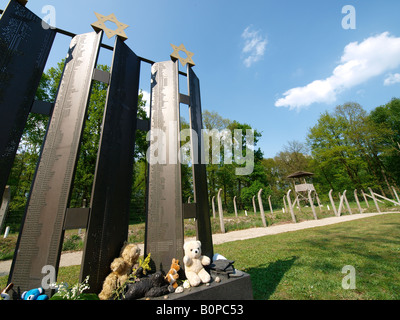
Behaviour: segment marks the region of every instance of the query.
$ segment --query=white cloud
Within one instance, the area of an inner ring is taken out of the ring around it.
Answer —
[[[348,44],[345,48],[339,64],[333,71],[331,76],[322,80],[316,80],[305,86],[293,88],[283,93],[284,97],[277,100],[275,104],[276,107],[288,107],[291,109],[300,109],[315,103],[331,103],[335,101],[339,93],[367,81],[372,78],[400,66],[400,39],[390,35],[388,31],[376,36],[369,37],[360,43],[354,42]]]
[[[261,35],[260,36],[260,31],[252,31],[250,26],[243,31],[241,36],[245,41],[242,51],[245,57],[243,61],[246,67],[250,67],[254,63],[260,60],[264,55],[266,49],[267,43],[267,39]]]
[[[395,84],[400,82],[400,74],[398,73],[394,73],[396,74],[389,74],[385,80],[384,81],[384,85],[387,86]]]

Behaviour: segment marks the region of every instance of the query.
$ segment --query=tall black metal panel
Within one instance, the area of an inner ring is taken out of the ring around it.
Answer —
[[[76,164],[78,153],[91,87],[93,71],[95,67],[102,37],[102,33],[93,32],[76,36],[72,39],[65,65],[46,139],[33,183],[16,249],[10,274],[9,281],[14,283],[14,287],[20,292],[32,288],[41,286],[42,272],[43,266],[48,265],[53,266],[57,272],[59,264],[63,235],[63,226]]]
[[[202,123],[202,115],[200,89],[199,79],[198,78],[190,66],[188,68],[188,77],[190,102],[189,111],[190,109],[191,127],[197,134],[198,140],[197,146],[196,144],[192,144],[192,153],[194,156],[192,167],[193,171],[193,179],[194,195],[196,206],[197,238],[202,244],[202,252],[211,258],[213,255],[213,247],[211,223],[209,213],[208,190],[207,184],[206,167],[204,153],[204,141],[202,133],[203,126]]]
[[[167,61],[155,63],[152,67],[151,107],[150,156],[148,156],[149,166],[148,205],[148,213],[146,227],[146,233],[145,252],[150,254],[157,270],[161,269],[167,272],[172,258],[183,259],[183,223],[181,181],[181,165],[178,157],[179,117],[179,101],[178,62]]]
[[[0,199],[2,197],[15,156],[35,95],[45,65],[55,36],[55,31],[49,28],[45,30],[42,26],[42,20],[16,1],[12,0],[1,16],[0,21],[0,141]]]
[[[119,255],[121,247],[128,237],[129,215],[133,168],[134,152],[140,69],[140,60],[118,36],[117,38],[114,53],[113,63],[111,71],[111,77],[103,123],[103,129],[101,137],[91,204],[91,211],[89,220],[81,272],[81,281],[89,274],[90,291],[97,293],[101,291],[102,284],[109,271],[109,267],[113,259]]]

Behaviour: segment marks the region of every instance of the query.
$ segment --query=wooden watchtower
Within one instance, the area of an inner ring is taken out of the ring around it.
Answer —
[[[320,201],[317,193],[313,184],[306,181],[306,178],[314,175],[313,173],[309,172],[302,171],[298,171],[287,176],[287,178],[292,179],[292,182],[294,187],[296,199],[294,203],[298,202],[297,203],[300,208],[300,201],[305,201],[303,202],[307,204],[309,203],[309,199],[308,194],[310,192],[312,196],[312,201],[317,200],[318,206],[320,206]]]

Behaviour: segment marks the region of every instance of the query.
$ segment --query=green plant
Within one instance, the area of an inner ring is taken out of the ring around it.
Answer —
[[[53,284],[52,287],[56,289],[57,293],[50,300],[98,300],[97,295],[93,294],[84,294],[83,292],[91,288],[88,286],[89,277],[88,275],[82,283],[78,283],[74,285],[70,288],[67,283]]]
[[[74,234],[69,237],[66,237],[65,241],[63,242],[63,246],[62,250],[65,251],[72,251],[81,250],[83,247],[83,242],[82,238],[78,235],[76,234]]]

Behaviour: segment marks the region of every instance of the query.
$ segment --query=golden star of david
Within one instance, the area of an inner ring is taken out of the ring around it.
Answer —
[[[124,40],[128,39],[124,31],[129,26],[123,23],[119,22],[115,15],[113,13],[107,16],[105,16],[101,14],[95,12],[95,14],[98,19],[99,20],[91,24],[95,31],[99,32],[97,31],[103,30],[107,36],[109,38],[110,38],[116,35],[120,37]],[[104,23],[108,21],[116,23],[117,29],[113,30],[107,27]]]
[[[174,59],[179,59],[183,67],[187,64],[193,66],[195,65],[192,59],[192,57],[194,54],[194,53],[187,51],[184,45],[182,44],[178,47],[172,44],[171,45],[174,50],[174,52],[169,56]],[[179,53],[181,51],[183,51],[187,56],[185,59],[181,57]]]

